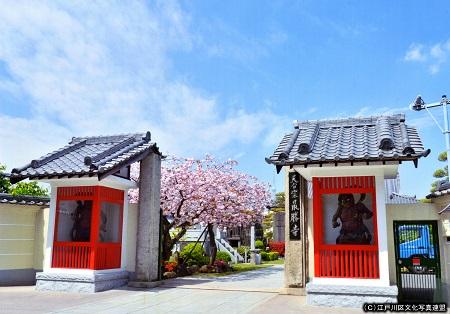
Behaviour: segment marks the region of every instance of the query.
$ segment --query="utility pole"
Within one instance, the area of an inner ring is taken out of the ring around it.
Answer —
[[[447,160],[447,171],[450,171],[450,138],[449,129],[448,110],[447,106],[450,105],[450,101],[445,94],[443,95],[440,102],[436,102],[427,104],[425,103],[420,95],[418,95],[415,100],[410,106],[410,109],[416,111],[420,111],[425,109],[432,118],[443,134],[444,134],[446,146]],[[441,107],[442,105],[444,117],[444,126],[443,129],[429,109],[436,108],[437,107]]]

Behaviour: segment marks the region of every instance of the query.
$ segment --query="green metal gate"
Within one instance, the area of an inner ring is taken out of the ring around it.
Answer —
[[[399,290],[399,294],[398,298],[399,302],[410,303],[438,302],[442,301],[441,292],[441,275],[438,230],[436,221],[394,221],[394,236],[396,263],[397,286]]]

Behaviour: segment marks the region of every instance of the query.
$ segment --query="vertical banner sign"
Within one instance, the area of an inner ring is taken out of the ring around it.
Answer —
[[[290,240],[300,240],[300,205],[299,207],[300,199],[300,177],[299,173],[295,172],[290,172],[289,175],[289,230]]]

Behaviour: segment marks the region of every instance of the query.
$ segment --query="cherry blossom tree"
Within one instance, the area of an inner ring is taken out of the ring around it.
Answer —
[[[213,225],[221,228],[229,226],[245,226],[261,221],[264,209],[271,201],[269,187],[261,183],[254,177],[235,170],[237,162],[232,160],[222,162],[218,161],[208,154],[203,160],[174,157],[167,158],[161,170],[161,207],[164,217],[163,222],[163,259],[167,260],[170,256],[172,248],[185,234],[188,228],[198,223],[204,224],[207,228],[210,240],[211,254],[211,263],[214,262],[217,249],[214,238]],[[138,190],[134,190],[129,192],[132,203],[138,201]],[[136,165],[132,169],[132,178],[138,180],[139,169]]]

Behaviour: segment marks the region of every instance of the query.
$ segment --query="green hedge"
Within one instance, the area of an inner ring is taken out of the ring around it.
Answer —
[[[256,240],[255,243],[255,248],[258,249],[264,250],[265,248],[263,241],[259,240]]]
[[[249,249],[250,251],[250,247],[246,246],[239,246],[241,247],[237,248],[238,253],[242,256],[244,257],[245,253],[245,251],[247,251],[247,255],[249,255],[250,254]]]
[[[263,261],[267,261],[271,260],[269,258],[269,253],[262,251],[260,252],[261,258]]]
[[[269,260],[272,261],[277,260],[279,257],[279,253],[277,252],[269,252],[268,255]]]
[[[216,256],[216,260],[221,260],[226,262],[230,262],[231,261],[231,257],[225,252],[220,251],[218,252],[217,252]]]
[[[190,243],[184,247],[180,253],[180,257],[185,261],[188,266],[196,265],[200,266],[205,265],[209,263],[209,258],[206,254],[205,250],[200,243],[194,244],[196,243]],[[191,251],[190,257],[188,257],[189,253]],[[195,245],[195,249],[193,249],[194,245]],[[192,252],[191,253],[192,248],[193,250]]]

